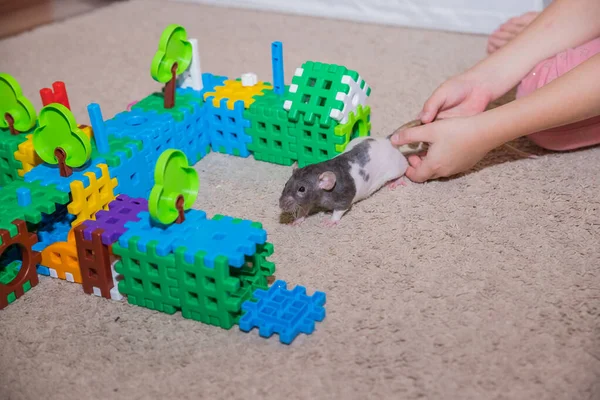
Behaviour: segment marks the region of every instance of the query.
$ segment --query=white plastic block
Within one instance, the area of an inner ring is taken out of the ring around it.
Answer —
[[[111,299],[116,301],[120,301],[124,299],[124,296],[118,291],[118,287],[113,287],[110,291]]]
[[[346,84],[350,87],[348,93],[341,92],[337,92],[336,96],[336,100],[342,101],[344,104],[342,111],[335,109],[330,111],[330,117],[338,121],[342,124],[347,123],[350,112],[355,112],[359,105],[366,106],[368,95],[367,97],[368,86],[359,75],[357,82],[350,75],[344,75],[342,78],[342,83]],[[360,87],[364,84],[364,87]]]
[[[290,100],[285,100],[283,106],[284,109],[288,111],[290,110],[292,105],[292,101]]]
[[[294,75],[297,76],[302,76],[304,71],[303,68],[299,67],[297,68],[296,69]]]
[[[201,70],[200,65],[200,58],[198,48],[197,39],[190,38],[189,41],[192,46],[192,60],[187,70],[182,73],[178,78],[178,86],[182,88],[186,88],[190,87],[197,91],[201,91],[203,87]]]
[[[253,73],[243,73],[241,77],[242,86],[245,87],[250,87],[255,86],[258,82],[257,75]]]
[[[75,282],[74,279],[73,275],[70,273],[66,272],[65,275],[67,281],[71,282]]]
[[[110,291],[111,299],[114,300],[119,301],[123,300],[124,296],[118,291],[118,277],[121,275],[116,272],[115,267],[115,266],[118,261],[118,259],[113,257],[111,261],[111,271],[113,282],[113,287]]]
[[[96,287],[93,287],[93,294],[99,297],[101,297],[101,292],[100,288]]]
[[[55,269],[49,268],[49,272],[51,277],[54,278],[58,278],[57,271]]]
[[[291,84],[289,87],[289,92],[292,93],[296,93],[298,89],[298,85],[294,84]]]

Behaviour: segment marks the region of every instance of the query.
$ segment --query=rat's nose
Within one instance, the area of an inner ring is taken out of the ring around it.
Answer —
[[[282,210],[286,212],[292,211],[294,207],[294,201],[293,197],[289,196],[282,196],[279,201],[279,205]]]

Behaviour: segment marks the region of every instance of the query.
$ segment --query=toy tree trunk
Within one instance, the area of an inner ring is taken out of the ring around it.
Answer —
[[[7,121],[11,135],[16,135],[19,133],[14,127],[14,118],[8,113],[6,113],[5,116],[5,120]]]
[[[164,108],[169,109],[174,107],[175,103],[175,97],[176,81],[178,65],[176,61],[171,68],[172,77],[171,80],[167,83],[165,87],[164,100]]]
[[[72,168],[67,165],[66,164],[65,159],[66,161],[66,155],[65,151],[61,148],[56,148],[54,152],[56,159],[57,157],[59,168],[60,176],[63,177],[67,177],[71,176],[73,171]]]
[[[176,207],[178,211],[179,214],[177,219],[176,219],[175,223],[179,224],[183,222],[184,222],[185,218],[184,211],[184,197],[180,194],[177,198],[176,203]]]

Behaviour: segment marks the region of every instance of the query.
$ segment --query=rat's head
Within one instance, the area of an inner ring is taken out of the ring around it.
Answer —
[[[279,200],[280,209],[284,212],[296,214],[304,214],[308,213],[312,207],[320,204],[326,191],[332,190],[336,182],[336,176],[333,172],[329,171],[318,170],[314,164],[303,168],[295,168],[292,175],[286,184]]]

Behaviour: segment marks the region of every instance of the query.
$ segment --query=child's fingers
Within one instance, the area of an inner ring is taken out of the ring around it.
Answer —
[[[438,87],[434,92],[430,98],[426,101],[420,114],[421,121],[425,124],[432,122],[435,118],[439,110],[442,108],[446,101],[446,97],[441,91]]]
[[[399,146],[411,143],[415,143],[424,142],[428,143],[431,142],[430,137],[431,136],[429,126],[427,125],[417,127],[404,129],[393,134],[390,139],[392,144],[396,146]]]
[[[420,163],[418,167],[409,166],[405,174],[407,178],[414,182],[421,183],[426,181],[431,178],[434,174],[434,172],[430,165],[427,161],[427,158]]]

